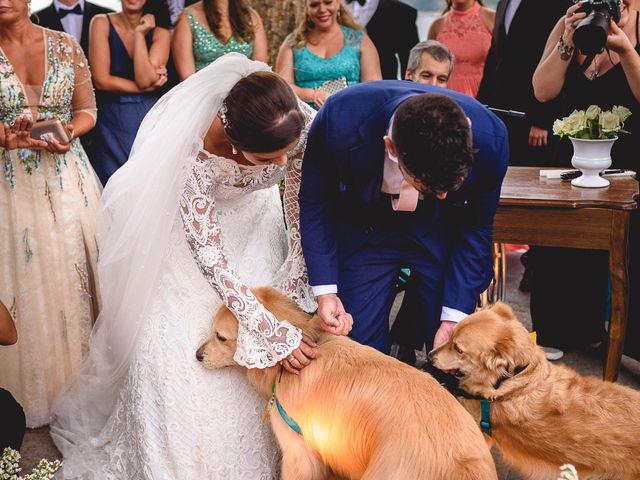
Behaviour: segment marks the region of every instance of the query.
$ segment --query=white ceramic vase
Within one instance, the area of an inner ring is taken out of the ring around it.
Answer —
[[[581,176],[572,180],[572,185],[580,187],[595,188],[599,188],[609,186],[610,182],[598,174],[610,166],[612,161],[610,153],[614,142],[617,140],[617,136],[611,139],[581,139],[570,137],[573,147],[574,152],[571,162],[574,167],[582,172]]]

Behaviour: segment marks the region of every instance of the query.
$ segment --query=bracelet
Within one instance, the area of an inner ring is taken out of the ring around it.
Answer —
[[[574,46],[570,46],[565,43],[562,34],[557,45],[557,49],[560,55],[561,60],[565,61],[569,61],[572,57],[574,50]]]

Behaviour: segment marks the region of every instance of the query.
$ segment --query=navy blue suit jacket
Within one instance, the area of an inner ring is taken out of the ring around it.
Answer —
[[[443,264],[443,305],[466,312],[473,312],[478,294],[486,288],[492,275],[492,224],[509,158],[507,133],[503,123],[493,114],[474,99],[446,89],[404,81],[379,81],[352,86],[331,96],[318,113],[310,129],[302,170],[302,182],[299,196],[300,206],[302,245],[311,285],[340,284],[340,262],[365,241],[389,209],[390,197],[380,192],[385,152],[383,138],[387,131],[390,118],[401,103],[412,96],[429,92],[443,93],[455,100],[471,120],[474,147],[476,151],[472,168],[462,187],[442,201],[427,195],[414,213],[392,213],[407,216],[404,224],[410,226],[414,238]]]

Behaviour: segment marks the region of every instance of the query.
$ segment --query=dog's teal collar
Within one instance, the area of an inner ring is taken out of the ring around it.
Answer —
[[[490,416],[490,401],[485,398],[480,398],[481,410],[481,416],[480,425],[482,432],[490,436],[492,435],[492,430]],[[494,385],[494,389],[497,390],[501,386],[503,382],[518,375],[524,371],[529,365],[526,365],[517,367],[512,375],[503,374]]]
[[[278,380],[274,380],[272,387],[272,393],[271,397],[267,406],[267,414],[275,404],[281,417],[285,422],[293,431],[302,436],[302,432],[300,427],[286,412],[279,401],[276,396],[276,385],[281,377],[283,372],[283,368],[281,365],[280,375]]]
[[[279,413],[281,417],[290,428],[299,435],[303,435],[300,427],[286,412],[277,398],[275,394],[276,383],[275,380],[272,389],[272,401],[274,401]]]
[[[491,437],[492,433],[490,418],[490,402],[486,399],[480,399],[481,407],[481,416],[480,425],[482,432]]]

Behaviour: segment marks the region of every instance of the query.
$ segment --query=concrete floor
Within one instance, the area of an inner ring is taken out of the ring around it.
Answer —
[[[22,456],[21,466],[23,475],[28,472],[43,458],[51,460],[61,457],[51,440],[47,427],[27,431],[21,452]],[[529,295],[518,290],[518,286],[523,269],[519,261],[520,252],[508,252],[507,257],[507,288],[505,301],[509,303],[520,320],[530,329],[531,325],[531,319],[529,313]],[[561,362],[565,363],[585,375],[602,376],[602,360],[597,352],[567,352]],[[619,382],[640,390],[640,363],[624,356]],[[521,480],[521,476],[503,466],[499,458],[499,453],[494,452],[500,480]]]

